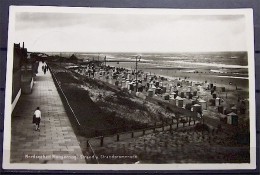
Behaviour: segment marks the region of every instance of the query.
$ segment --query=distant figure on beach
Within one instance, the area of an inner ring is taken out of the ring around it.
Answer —
[[[35,124],[35,128],[36,132],[38,130],[40,130],[41,115],[41,112],[39,107],[37,107],[34,113],[33,118],[33,123]]]

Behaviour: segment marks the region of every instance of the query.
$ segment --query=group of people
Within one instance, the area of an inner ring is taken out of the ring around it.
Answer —
[[[45,75],[46,73],[49,69],[48,65],[44,64],[46,65],[42,65],[42,70],[44,73]]]

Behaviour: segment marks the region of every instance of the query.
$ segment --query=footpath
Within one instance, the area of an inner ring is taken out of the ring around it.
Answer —
[[[45,75],[42,69],[42,63],[39,63],[38,74],[36,75],[32,93],[27,95],[22,94],[12,114],[11,131],[11,151],[10,159],[11,163],[76,163],[84,164],[86,163],[81,150],[79,143],[73,130],[59,95],[52,78],[50,71],[47,71]],[[32,118],[34,111],[39,106],[42,113],[42,118],[40,126],[40,131],[35,131],[35,126],[32,122]]]

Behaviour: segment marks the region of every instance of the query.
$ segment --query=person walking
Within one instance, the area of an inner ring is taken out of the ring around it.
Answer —
[[[44,65],[44,74],[46,74],[46,67]]]
[[[35,123],[35,128],[36,132],[38,130],[40,130],[41,115],[41,112],[39,107],[37,107],[34,113],[33,118],[33,123]]]

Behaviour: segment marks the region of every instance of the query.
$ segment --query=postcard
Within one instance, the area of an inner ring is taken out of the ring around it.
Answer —
[[[8,45],[6,84],[3,163],[3,169],[56,170],[207,170],[256,169],[255,86],[253,17],[253,9],[195,9],[105,8],[65,7],[38,6],[11,6],[9,16]]]

